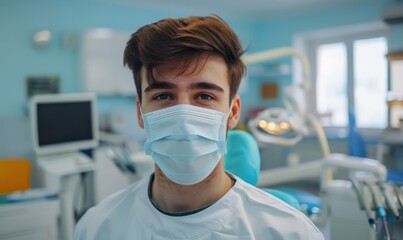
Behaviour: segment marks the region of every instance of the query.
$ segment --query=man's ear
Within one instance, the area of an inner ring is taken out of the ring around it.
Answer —
[[[138,123],[141,128],[144,128],[144,124],[142,116],[141,108],[141,104],[138,97],[136,97],[136,103],[137,113],[137,117]]]
[[[240,118],[241,109],[241,105],[240,96],[237,94],[232,100],[232,108],[230,109],[230,113],[228,119],[228,128],[231,129],[235,127],[237,125]]]

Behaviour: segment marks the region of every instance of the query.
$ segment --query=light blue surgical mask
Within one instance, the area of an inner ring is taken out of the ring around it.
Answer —
[[[209,109],[185,104],[181,104],[147,113],[143,115],[144,126],[146,134],[145,151],[146,155],[151,155],[155,162],[166,176],[175,183],[182,185],[192,185],[202,181],[211,173],[226,152],[226,132],[228,115],[221,112]]]

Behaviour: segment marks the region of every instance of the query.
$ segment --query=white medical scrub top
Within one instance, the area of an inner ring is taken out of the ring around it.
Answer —
[[[305,215],[277,198],[253,186],[234,176],[236,181],[231,190],[226,193],[222,198],[210,206],[200,211],[191,214],[176,216],[163,213],[154,206],[149,197],[148,191],[150,179],[145,178],[123,190],[109,197],[88,211],[77,224],[75,231],[75,240],[183,240],[205,240],[209,239],[258,240],[268,239],[279,240],[283,239],[292,240],[311,240],[324,239],[323,235]]]

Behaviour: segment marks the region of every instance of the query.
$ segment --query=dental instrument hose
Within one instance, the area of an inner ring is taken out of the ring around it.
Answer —
[[[386,212],[384,207],[383,206],[382,201],[380,198],[380,190],[379,192],[376,185],[369,185],[370,189],[372,193],[376,209],[377,212],[383,224],[385,230],[386,240],[391,240],[391,238],[387,222],[386,217]]]
[[[400,219],[400,216],[397,204],[395,202],[393,199],[394,197],[392,193],[391,194],[391,190],[390,186],[386,185],[386,183],[381,183],[379,184],[384,194],[385,199],[388,206],[393,215],[396,219]]]
[[[395,185],[393,186],[398,200],[400,204],[400,209],[403,209],[403,192],[397,184],[393,184]]]
[[[376,224],[375,219],[371,210],[371,207],[368,201],[364,198],[363,194],[364,192],[364,188],[367,187],[368,189],[368,186],[363,184],[361,189],[360,184],[356,177],[352,176],[351,178],[350,176],[350,181],[352,182],[355,189],[360,203],[362,208],[365,210],[370,228],[376,231]]]

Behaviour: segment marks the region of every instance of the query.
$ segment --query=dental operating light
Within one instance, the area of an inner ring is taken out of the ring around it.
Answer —
[[[257,139],[258,141],[268,143],[286,145],[294,145],[302,139],[305,132],[305,129],[303,125],[302,119],[295,113],[282,108],[271,108],[263,111],[259,113],[257,117],[253,119],[249,122],[250,129],[252,133]]]
[[[309,62],[305,55],[293,48],[280,48],[276,49],[260,52],[243,57],[243,60],[246,65],[251,65],[282,57],[295,57],[301,61],[303,73],[303,79],[302,83],[292,84],[285,89],[284,108],[268,108],[261,112],[253,119],[248,122],[248,127],[260,144],[264,143],[284,145],[290,146],[298,143],[303,137],[303,136],[308,134],[307,122],[310,122],[317,134],[321,145],[324,156],[328,156],[330,152],[326,137],[316,118],[307,114],[302,112],[294,96],[294,91],[297,89],[301,89],[308,92],[310,88],[310,67]]]

